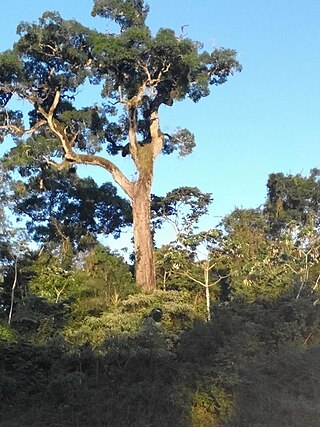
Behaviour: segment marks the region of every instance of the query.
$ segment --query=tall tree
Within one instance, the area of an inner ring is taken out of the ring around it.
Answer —
[[[194,138],[191,132],[180,128],[174,135],[165,135],[161,129],[159,119],[159,108],[189,97],[195,102],[208,95],[212,86],[225,83],[229,75],[241,69],[233,49],[215,49],[210,53],[203,50],[199,43],[175,34],[171,29],[160,29],[154,37],[145,23],[149,8],[142,0],[94,0],[93,14],[112,20],[119,25],[119,32],[105,34],[89,29],[74,21],[63,20],[58,13],[45,13],[36,24],[23,23],[17,28],[20,38],[11,51],[3,52],[0,57],[0,100],[2,108],[0,115],[0,129],[2,137],[11,134],[17,144],[10,154],[18,159],[17,164],[28,161],[28,156],[35,157],[60,170],[75,164],[97,165],[108,171],[130,199],[133,211],[133,217],[137,283],[146,291],[153,291],[155,287],[155,273],[152,236],[150,229],[150,204],[154,162],[161,152],[169,154],[179,148],[181,156],[188,154],[194,146]],[[104,103],[80,108],[76,101],[78,91],[88,79],[91,84],[101,84]],[[137,171],[135,179],[129,179],[124,173],[108,156],[119,154],[130,155]],[[28,101],[30,105],[28,126],[21,111],[15,111],[9,108],[12,101],[18,97]]]

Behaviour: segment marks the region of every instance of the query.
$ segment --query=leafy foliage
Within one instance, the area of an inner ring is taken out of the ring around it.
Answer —
[[[303,226],[310,225],[319,227],[319,212],[320,190],[320,184],[319,180],[320,172],[318,169],[312,169],[309,177],[304,177],[300,174],[296,175],[285,175],[281,173],[270,175],[267,185],[268,191],[268,198],[265,206],[265,210],[270,219],[270,228],[273,233],[278,233],[282,231],[290,221],[294,221]]]
[[[115,187],[110,182],[98,186],[92,178],[81,179],[74,170],[61,171],[59,172],[49,169],[44,166],[40,173],[30,176],[27,180],[11,180],[13,211],[21,218],[27,216],[26,226],[30,234],[36,241],[49,242],[60,242],[64,239],[69,239],[73,246],[84,245],[86,240],[95,240],[98,234],[112,234],[115,238],[119,237],[122,228],[132,223],[131,207],[128,202],[119,196]]]
[[[159,228],[166,222],[172,225],[176,234],[176,239],[179,240],[182,234],[188,235],[190,233],[197,227],[200,217],[208,213],[208,207],[212,201],[211,193],[202,193],[197,187],[181,187],[168,192],[163,198],[155,195],[152,196],[152,214],[154,227]]]
[[[146,17],[149,10],[148,5],[144,5],[144,0],[128,0],[124,1],[114,0],[95,0],[94,7],[92,12],[93,16],[97,15],[113,20],[120,25],[122,31],[127,29],[131,27],[143,27],[145,22]]]
[[[130,424],[139,427],[146,425],[171,425],[197,427],[201,425],[236,425],[248,423],[271,427],[276,420],[291,421],[295,427],[306,419],[312,427],[317,424],[319,383],[318,376],[314,375],[319,354],[319,309],[312,299],[303,297],[297,300],[288,295],[272,302],[261,300],[252,305],[239,300],[224,305],[218,304],[213,305],[214,321],[207,323],[192,320],[192,316],[183,320],[179,293],[161,293],[157,295],[138,295],[123,302],[120,316],[101,318],[100,332],[93,323],[87,325],[96,337],[100,335],[102,339],[95,343],[95,350],[87,343],[77,347],[57,338],[38,345],[0,342],[1,392],[2,396],[0,409],[6,426],[31,423],[36,426],[57,424],[85,426],[92,422],[123,426]],[[153,320],[150,307],[163,307],[163,320]],[[104,333],[106,340],[102,338],[103,323],[107,329]],[[179,317],[182,323],[175,323]],[[265,399],[266,393],[271,399]]]

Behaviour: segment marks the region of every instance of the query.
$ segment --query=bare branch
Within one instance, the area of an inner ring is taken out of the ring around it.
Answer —
[[[296,274],[299,274],[299,272],[293,268],[290,264],[286,263],[285,266],[287,266],[290,270]]]
[[[59,163],[51,159],[50,159],[46,156],[43,157],[43,158],[46,162],[49,165],[53,167],[57,170],[60,170],[58,171],[68,168],[70,164],[71,163],[66,160],[63,160],[63,161]]]
[[[320,273],[317,278],[316,282],[313,288],[312,287],[313,292],[318,288],[320,279]]]
[[[194,282],[199,284],[204,287],[206,287],[206,285],[202,282],[196,279],[188,273],[186,272],[180,274],[182,274],[182,275],[187,277]]]
[[[214,286],[214,285],[218,284],[221,280],[229,277],[231,275],[229,274],[225,276],[220,276],[216,281],[208,285],[208,287]]]
[[[52,118],[55,110],[60,100],[60,92],[58,89],[55,94],[55,96],[52,104],[49,111],[48,115],[50,119]]]
[[[151,82],[152,78],[151,80],[151,77],[148,67],[139,61],[138,62],[139,66],[141,67],[146,74],[148,79],[147,82]]]
[[[75,147],[74,146],[76,142],[76,140],[80,132],[78,131],[74,133],[73,134],[73,135],[70,142],[71,147]]]
[[[68,157],[73,155],[72,148],[74,146],[77,135],[73,135],[70,142],[65,128],[63,128],[61,124],[53,116],[60,99],[60,92],[61,91],[57,90],[53,101],[48,113],[44,109],[44,108],[39,105],[38,110],[45,118],[48,124],[50,129],[60,140],[62,146],[65,153],[65,158],[68,159]]]
[[[168,72],[171,66],[171,65],[169,62],[166,66],[161,69],[158,75],[158,77],[155,81],[157,82],[155,83],[159,83],[161,79],[162,75]]]
[[[11,294],[10,309],[8,319],[8,323],[10,326],[11,322],[13,313],[14,303],[14,298],[15,290],[18,280],[18,261],[17,257],[13,257],[14,259],[14,279],[11,290]]]
[[[19,128],[18,126],[14,125],[9,123],[5,125],[0,125],[0,131],[1,129],[10,131],[12,133],[23,136],[24,135],[33,133],[42,126],[46,124],[48,122],[45,120],[40,120],[40,121],[35,124],[35,125],[28,129]]]
[[[148,83],[146,82],[144,82],[140,87],[136,95],[127,101],[127,106],[128,110],[131,108],[138,108],[141,104],[143,96],[147,87],[148,87]]]
[[[182,275],[187,277],[194,282],[197,283],[206,288],[207,287],[211,287],[219,283],[221,280],[226,278],[230,276],[230,274],[229,274],[225,276],[221,276],[214,282],[207,285],[204,283],[196,279],[187,272],[182,272],[184,273],[179,273]]]
[[[146,86],[153,86],[155,87],[160,82],[163,75],[164,74],[168,72],[171,66],[171,64],[169,63],[163,66],[163,67],[156,78],[152,78],[149,70],[147,66],[140,62],[139,61],[139,66],[143,69],[147,76]]]
[[[121,187],[130,198],[132,198],[134,185],[122,172],[113,162],[100,156],[92,155],[81,154],[77,154],[70,159],[73,160],[77,163],[92,165],[97,165],[102,167],[108,171],[112,175],[114,179]]]
[[[53,56],[55,57],[57,55],[58,51],[58,47],[56,46],[54,47],[48,44],[39,44],[40,49],[47,48],[53,53],[49,54],[50,53],[44,53],[48,56]],[[45,52],[40,52],[43,53]]]
[[[120,85],[119,84],[118,89],[120,103],[124,103],[124,101],[122,91],[122,86]]]
[[[99,166],[107,170],[112,176],[116,183],[120,185],[124,192],[132,199],[134,185],[122,172],[113,162],[100,156],[85,154],[81,154],[75,153],[70,149],[65,155],[65,159],[60,163],[58,163],[53,160],[47,158],[45,159],[47,162],[58,170],[62,170],[63,169],[72,162],[79,164],[83,164],[90,165]]]

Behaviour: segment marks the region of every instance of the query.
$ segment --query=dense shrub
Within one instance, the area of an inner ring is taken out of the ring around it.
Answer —
[[[272,427],[280,425],[297,426],[303,425],[316,426],[319,418],[318,396],[320,389],[319,370],[320,314],[316,296],[303,297],[298,300],[288,295],[274,301],[260,301],[250,304],[240,300],[213,306],[212,322],[204,322],[199,316],[186,295],[175,292],[159,292],[154,295],[134,295],[117,307],[117,316],[113,310],[95,319],[100,322],[96,329],[89,323],[93,336],[97,335],[99,339],[68,342],[57,336],[41,343],[24,342],[20,339],[0,341],[0,413],[3,427],[28,426],[75,426],[149,427],[251,426]],[[161,310],[161,317],[154,316],[154,309]]]

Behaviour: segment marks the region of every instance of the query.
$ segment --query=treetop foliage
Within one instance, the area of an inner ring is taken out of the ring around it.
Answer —
[[[319,227],[319,214],[320,208],[319,204],[320,196],[320,169],[311,169],[309,177],[304,177],[300,174],[294,175],[285,175],[282,173],[276,173],[270,174],[267,184],[268,194],[265,210],[266,214],[270,216],[270,223],[272,231],[275,233],[281,232],[291,220],[297,223],[301,226],[312,226]]]
[[[114,20],[120,27],[122,31],[123,31],[131,27],[141,27],[145,26],[145,22],[147,15],[149,11],[149,6],[145,4],[144,0],[127,0],[123,1],[119,0],[94,0],[94,6],[92,12],[93,17],[97,15],[109,19]]]

